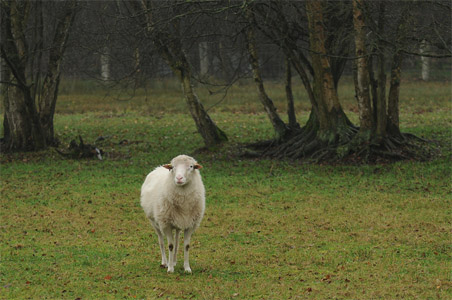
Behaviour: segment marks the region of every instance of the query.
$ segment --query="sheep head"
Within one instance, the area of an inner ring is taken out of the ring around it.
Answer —
[[[180,155],[172,159],[171,163],[162,166],[170,171],[174,177],[174,181],[177,186],[183,186],[189,183],[191,179],[193,172],[202,168],[202,166],[196,162],[196,160],[189,156],[185,155]]]

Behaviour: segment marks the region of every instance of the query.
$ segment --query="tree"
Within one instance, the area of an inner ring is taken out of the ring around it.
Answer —
[[[306,90],[312,106],[309,120],[302,128],[296,131],[291,138],[279,143],[273,143],[273,147],[266,149],[264,155],[282,158],[286,157],[299,158],[315,155],[319,159],[333,154],[338,145],[349,142],[356,130],[343,111],[337,93],[337,85],[343,69],[336,64],[342,63],[341,59],[336,59],[333,66],[328,56],[339,48],[332,48],[335,43],[332,28],[326,28],[327,23],[324,17],[327,5],[335,5],[330,3],[326,4],[320,1],[306,1],[304,8],[298,3],[290,3],[294,8],[291,13],[296,12],[296,15],[291,18],[285,3],[278,1],[273,1],[259,6],[257,10],[261,19],[259,27],[264,34],[280,46],[299,75]],[[307,24],[301,24],[299,20],[302,8],[306,11]],[[308,57],[299,43],[306,43],[309,50]],[[342,47],[342,51],[349,47]],[[330,26],[336,25],[330,22]]]
[[[263,155],[281,158],[313,158],[317,160],[351,158],[365,161],[383,159],[425,158],[425,152],[416,143],[422,140],[412,135],[401,133],[399,126],[399,99],[402,63],[405,55],[418,55],[440,57],[450,57],[450,39],[445,38],[448,26],[438,22],[434,23],[430,32],[427,27],[420,25],[418,20],[423,13],[423,3],[406,1],[397,3],[384,1],[373,2],[362,0],[344,1],[308,1],[303,3],[275,1],[256,3],[256,27],[271,41],[282,49],[301,79],[311,103],[312,107],[308,122],[289,139],[282,142],[267,143]],[[337,92],[337,87],[347,59],[355,61],[355,88],[359,111],[360,127],[354,127],[342,109]],[[427,35],[430,44],[437,45],[436,49],[444,54],[428,53],[415,53]],[[450,20],[444,18],[447,5],[440,1],[433,1],[436,6],[432,16],[449,24]],[[387,82],[387,65],[390,65],[389,92]],[[350,51],[354,45],[355,51],[353,55]],[[262,145],[258,143],[251,146]]]
[[[264,107],[268,117],[275,131],[277,140],[283,140],[287,136],[289,129],[279,116],[272,101],[266,92],[260,69],[258,50],[257,51],[255,32],[255,22],[251,4],[244,7],[244,14],[248,24],[246,31],[246,43],[250,64],[253,74],[254,82],[255,82],[259,98]]]
[[[378,3],[373,19],[366,2],[362,0],[353,0],[355,38],[356,68],[355,79],[355,87],[359,106],[360,120],[360,135],[356,136],[351,144],[347,146],[347,152],[358,152],[367,158],[372,156],[387,157],[399,159],[414,157],[424,157],[415,150],[416,146],[412,143],[414,136],[409,134],[401,134],[399,126],[399,100],[403,54],[407,37],[409,37],[410,20],[412,19],[412,3],[403,3],[391,8],[399,13],[399,18],[391,18],[396,22],[390,23],[388,19],[387,3],[383,1]],[[385,66],[389,59],[390,63],[389,92],[387,96],[386,87],[387,83]],[[369,34],[369,28],[376,32],[376,37],[374,41],[365,39]],[[373,45],[372,51],[368,51],[369,44]],[[371,102],[369,90],[372,90],[372,100]],[[374,61],[376,61],[376,68],[374,71]],[[376,71],[377,76],[373,75]]]
[[[196,11],[189,14],[187,12],[194,7],[179,1],[160,3],[149,1],[142,1],[140,2],[130,2],[130,5],[139,16],[144,15],[139,19],[146,36],[152,43],[160,57],[166,62],[176,76],[180,81],[182,86],[182,90],[190,112],[195,122],[198,131],[202,137],[207,147],[212,147],[227,141],[227,136],[214,122],[207,113],[195,91],[194,85],[192,81],[193,76],[192,71],[192,67],[186,54],[183,42],[182,34],[186,33],[188,29],[185,26],[182,33],[181,23],[190,15],[196,15]]]
[[[61,66],[67,43],[68,36],[76,13],[76,2],[72,1],[61,3],[44,3],[40,1],[1,1],[1,25],[2,29],[1,42],[1,57],[6,63],[5,77],[3,83],[3,98],[5,111],[4,124],[4,135],[2,147],[2,151],[33,151],[43,149],[57,142],[54,135],[53,120],[61,73]],[[55,19],[48,15],[51,7],[55,15]],[[55,22],[54,30],[48,30],[49,24]],[[42,6],[46,6],[45,11]]]

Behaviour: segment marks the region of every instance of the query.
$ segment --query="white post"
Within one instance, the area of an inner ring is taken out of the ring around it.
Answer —
[[[100,57],[101,69],[101,79],[104,81],[108,81],[110,78],[110,51],[108,47],[104,47]]]
[[[200,42],[199,44],[199,48],[200,68],[200,72],[201,76],[204,76],[208,74],[209,68],[208,46],[208,42]]]
[[[422,70],[421,72],[422,80],[427,81],[429,80],[430,70],[430,64],[431,60],[430,57],[422,56],[421,57],[421,64]],[[425,40],[424,39],[421,43],[420,48],[420,52],[421,54],[428,53],[430,48],[428,42]]]

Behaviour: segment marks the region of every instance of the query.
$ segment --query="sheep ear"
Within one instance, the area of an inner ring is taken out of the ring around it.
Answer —
[[[203,168],[202,165],[201,165],[197,163],[194,165],[194,169],[202,169]]]
[[[169,170],[173,169],[173,166],[170,164],[166,164],[164,165],[163,166],[163,167]]]

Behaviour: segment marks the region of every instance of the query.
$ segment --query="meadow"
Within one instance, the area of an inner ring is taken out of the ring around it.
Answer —
[[[94,143],[99,136],[106,138],[96,144],[106,152],[105,159],[66,159],[52,149],[36,153],[1,154],[0,245],[0,299],[452,299],[452,287],[451,130],[451,82],[403,81],[401,92],[401,129],[433,141],[438,153],[434,159],[424,162],[406,161],[382,165],[322,165],[303,162],[247,159],[237,156],[237,148],[245,143],[272,138],[272,129],[251,85],[246,82],[231,88],[227,93],[212,93],[212,88],[198,87],[200,97],[212,118],[229,136],[229,142],[215,152],[199,150],[203,143],[188,113],[178,84],[170,80],[163,80],[129,94],[121,94],[115,89],[104,90],[91,82],[67,81],[62,83],[55,121],[55,128],[63,149],[80,134],[87,143]],[[175,273],[169,275],[161,267],[157,239],[139,204],[140,187],[148,172],[181,153],[192,155],[204,166],[202,173],[207,195],[206,213],[203,222],[192,238],[191,263],[193,275],[184,274],[180,258]],[[350,80],[341,84],[340,97],[347,114],[356,122],[357,106],[353,97],[353,87]],[[296,84],[294,91],[299,123],[304,124],[309,114],[309,104],[300,84]],[[283,84],[269,81],[267,88],[280,112],[285,112]]]

